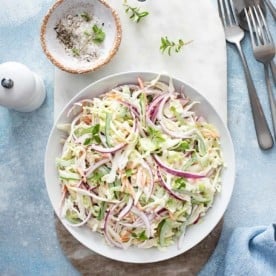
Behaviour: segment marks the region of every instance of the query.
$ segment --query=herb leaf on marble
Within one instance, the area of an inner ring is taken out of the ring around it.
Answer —
[[[136,7],[133,7],[127,4],[127,1],[124,1],[125,12],[128,14],[130,19],[137,23],[138,23],[145,17],[149,15],[149,12],[145,11],[140,11],[140,8]]]
[[[183,42],[185,41],[181,39],[176,40],[178,41],[174,41],[170,40],[166,35],[165,37],[161,37],[161,42],[160,49],[162,53],[166,53],[165,52],[170,56],[173,50],[175,53],[179,53],[182,50],[183,46],[187,45],[187,44],[191,43],[191,41],[187,42]]]

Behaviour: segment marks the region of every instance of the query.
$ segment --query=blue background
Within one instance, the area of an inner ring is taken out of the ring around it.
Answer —
[[[21,11],[15,11],[14,17],[9,20],[8,15],[3,7],[9,7],[10,3],[3,1],[0,16],[3,20],[0,24],[0,62],[11,61],[22,62],[43,78],[47,89],[47,98],[42,107],[31,113],[19,113],[0,106],[0,260],[0,275],[79,275],[64,255],[59,245],[56,235],[53,211],[47,193],[43,177],[44,154],[47,140],[53,121],[53,85],[54,69],[42,52],[39,40],[39,31],[41,20],[52,1],[48,0],[32,1],[36,8],[36,12],[28,15],[26,10],[22,10],[21,17],[16,17]],[[228,209],[225,215],[223,230],[219,243],[213,255],[201,272],[201,275],[214,275],[218,267],[223,265],[223,259],[229,238],[234,228],[241,226],[268,225],[276,222],[276,145],[273,149],[266,151],[260,151],[256,140],[246,86],[240,61],[234,47],[229,46],[227,50],[228,60],[228,124],[235,147],[237,172],[234,192]],[[248,36],[243,43],[244,48],[256,87],[271,127],[270,114],[262,64],[254,61]],[[268,22],[271,27],[274,22],[269,13]],[[275,34],[275,24],[271,31]]]

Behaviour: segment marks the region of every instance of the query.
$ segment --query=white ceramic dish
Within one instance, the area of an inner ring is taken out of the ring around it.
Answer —
[[[160,261],[168,259],[178,255],[188,250],[193,247],[206,237],[215,227],[222,217],[228,205],[233,190],[235,173],[235,163],[233,146],[230,135],[225,125],[219,115],[205,98],[198,92],[188,84],[178,79],[172,79],[176,89],[184,88],[185,94],[192,99],[200,101],[201,105],[198,105],[197,113],[202,115],[219,130],[221,137],[222,150],[225,162],[227,166],[223,173],[222,180],[223,178],[221,193],[217,194],[214,203],[213,207],[209,210],[201,223],[191,226],[187,230],[182,248],[178,249],[177,244],[173,245],[162,251],[155,248],[147,249],[141,249],[132,247],[126,250],[111,247],[106,244],[102,235],[95,233],[85,227],[79,228],[75,228],[65,224],[64,225],[73,236],[83,244],[95,252],[112,259],[125,262],[136,263],[148,263]],[[64,134],[56,128],[57,124],[71,121],[65,116],[73,103],[86,98],[92,98],[101,94],[116,86],[126,83],[137,83],[137,76],[148,81],[154,79],[158,73],[142,72],[129,72],[127,73],[121,73],[109,76],[93,83],[81,91],[67,104],[58,117],[52,130],[47,145],[45,159],[45,177],[48,193],[55,211],[59,216],[59,207],[61,194],[57,172],[55,165],[55,158],[61,154],[62,146],[60,143],[60,137]],[[161,81],[169,82],[169,76],[161,76]]]
[[[53,5],[43,19],[40,38],[42,47],[46,55],[52,63],[64,71],[71,73],[85,73],[96,70],[110,61],[117,51],[120,45],[122,32],[119,17],[115,11],[103,0],[58,0]],[[57,34],[54,28],[60,19],[64,18],[69,15],[81,14],[85,12],[92,16],[96,16],[104,25],[103,29],[105,33],[105,39],[101,47],[101,53],[98,58],[86,63],[81,62],[77,59],[67,53],[66,52],[63,46],[57,38]]]

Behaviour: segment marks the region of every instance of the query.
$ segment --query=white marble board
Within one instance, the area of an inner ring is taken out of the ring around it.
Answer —
[[[116,56],[109,64],[94,72],[88,74],[78,75],[74,75],[55,69],[55,76],[54,97],[55,109],[55,117],[59,113],[65,104],[84,87],[100,78],[114,73],[126,71],[151,71],[161,73],[167,73],[188,82],[202,94],[207,97],[226,123],[227,115],[227,73],[226,50],[224,34],[214,1],[208,0],[198,0],[194,1],[188,0],[148,0],[144,2],[139,2],[136,0],[127,0],[130,5],[141,7],[141,10],[147,10],[150,14],[139,23],[132,22],[126,14],[123,5],[123,0],[108,0],[111,6],[115,8],[121,18],[122,28],[122,42],[119,50]],[[185,41],[193,41],[184,47],[183,51],[177,54],[174,53],[170,56],[161,53],[159,49],[160,45],[160,40],[163,35],[173,40],[181,38]]]

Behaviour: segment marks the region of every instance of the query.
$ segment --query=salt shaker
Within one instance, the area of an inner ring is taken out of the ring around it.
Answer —
[[[40,107],[44,100],[46,95],[44,84],[41,78],[30,70],[27,66],[17,62],[8,62],[0,64],[0,105],[4,106],[11,109],[22,112],[30,112]]]

